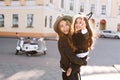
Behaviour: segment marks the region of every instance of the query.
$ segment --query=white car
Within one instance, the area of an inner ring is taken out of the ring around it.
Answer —
[[[119,32],[115,32],[110,30],[102,30],[100,33],[100,37],[107,38],[111,38],[120,39],[120,33]]]

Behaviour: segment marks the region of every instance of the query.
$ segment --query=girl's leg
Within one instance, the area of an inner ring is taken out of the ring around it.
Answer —
[[[72,69],[70,66],[66,72],[66,75],[69,77],[71,75]]]
[[[69,80],[67,76],[66,77],[66,72],[62,72],[62,79],[65,80]]]
[[[69,80],[79,80],[78,73],[71,73],[70,77],[69,75]]]
[[[79,79],[77,80],[81,80],[81,75],[82,74],[78,73],[78,77]]]

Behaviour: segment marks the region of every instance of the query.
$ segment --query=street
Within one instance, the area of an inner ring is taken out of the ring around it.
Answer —
[[[89,65],[94,65],[105,66],[109,66],[115,64],[120,64],[120,57],[119,59],[120,53],[120,40],[118,39],[113,39],[101,38],[97,40],[96,39],[95,47],[94,45],[94,49],[90,54]]]
[[[119,59],[120,53],[119,55],[120,51],[120,48],[119,50],[120,44],[120,40],[118,39],[113,39],[101,38],[97,40],[96,40],[94,48],[90,53],[89,58],[90,56],[89,62],[88,60],[88,65],[94,65],[105,66],[109,66],[115,64],[120,64],[120,57]],[[15,50],[17,42],[17,39],[13,38],[0,38],[0,56],[10,55],[9,56],[8,58],[12,57],[11,58],[10,60],[7,60],[9,61],[15,58],[19,59],[18,58],[24,57],[25,59],[27,58],[29,58],[24,55],[19,55],[17,56],[13,54],[15,54]],[[47,55],[39,56],[35,57],[37,56],[35,56],[31,58],[40,59],[49,58],[54,59],[59,62],[59,55],[60,57],[57,47],[57,41],[54,41],[46,40],[46,45],[48,50],[47,51]],[[6,61],[8,61],[3,59],[0,58],[1,59],[0,61]],[[14,58],[12,58],[13,56]]]
[[[17,40],[18,39],[12,38],[0,38],[0,75],[0,80],[50,80],[51,77],[52,79],[53,80],[61,80],[61,72],[59,66],[59,62],[60,56],[57,47],[57,41],[47,40],[46,41],[46,45],[48,50],[46,55],[38,56],[29,56],[29,57],[23,54],[17,55],[15,55],[15,51]],[[120,57],[119,59],[120,53],[119,55],[120,51],[119,47],[120,45],[120,40],[118,39],[113,39],[101,38],[96,40],[95,45],[93,51],[91,51],[89,57],[90,57],[88,61],[88,67],[85,68],[89,68],[89,66],[109,66],[105,68],[107,68],[110,66],[115,65],[113,64],[119,65],[120,63]],[[17,76],[23,73],[24,73],[26,72],[26,76],[24,75],[22,75],[23,79],[20,77]],[[32,75],[30,74],[31,72],[32,74]],[[34,70],[34,74],[33,72]],[[112,73],[112,70],[111,71]]]

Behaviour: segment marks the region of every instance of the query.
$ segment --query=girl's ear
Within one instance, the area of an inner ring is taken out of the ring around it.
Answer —
[[[92,17],[93,13],[91,12],[87,14],[86,15],[88,20]]]

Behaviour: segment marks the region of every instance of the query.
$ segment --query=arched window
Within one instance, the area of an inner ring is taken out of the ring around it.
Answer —
[[[100,21],[100,30],[105,30],[106,28],[106,21],[107,20],[103,19],[101,20]]]

